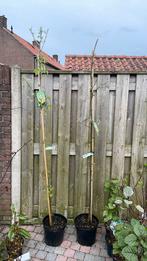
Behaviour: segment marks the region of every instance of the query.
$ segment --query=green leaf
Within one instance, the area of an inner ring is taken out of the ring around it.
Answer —
[[[147,241],[141,240],[140,242],[143,247],[143,248],[147,249]]]
[[[141,261],[147,261],[147,255],[145,256],[143,256],[141,257]]]
[[[11,242],[12,241],[15,235],[14,231],[10,229],[8,233],[8,238]]]
[[[147,232],[145,228],[146,227],[140,224],[136,224],[134,227],[134,233],[139,237],[143,236],[147,236]]]
[[[132,187],[128,186],[126,186],[125,188],[124,186],[123,193],[126,198],[131,197],[134,193]]]
[[[46,101],[46,99],[45,92],[41,90],[40,90],[36,92],[37,101],[39,106],[41,106],[45,105]]]
[[[131,219],[131,224],[133,227],[137,224],[140,225],[140,222],[136,219]]]
[[[22,228],[21,228],[19,232],[20,235],[24,238],[30,238],[30,233],[26,230]]]
[[[132,234],[128,235],[127,238],[126,236],[124,241],[127,245],[132,246],[137,246],[138,245],[137,240],[137,239],[136,235]]]
[[[109,209],[114,209],[116,207],[115,204],[113,204],[109,203],[108,205]]]
[[[137,253],[137,249],[138,248],[134,247],[127,246],[123,248],[121,252],[124,258],[128,261],[138,261]]]

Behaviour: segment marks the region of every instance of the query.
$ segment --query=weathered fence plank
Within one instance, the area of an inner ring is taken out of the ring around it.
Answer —
[[[135,99],[135,108],[134,117],[133,132],[132,149],[131,168],[131,182],[134,186],[135,185],[139,177],[140,174],[141,176],[143,172],[144,156],[143,158],[144,153],[145,137],[145,130],[146,122],[145,120],[147,116],[146,113],[146,101],[147,81],[147,76],[145,75],[138,75],[137,78],[136,88]],[[139,193],[139,190],[138,192],[138,201],[142,201],[142,193]]]
[[[77,214],[85,211],[86,203],[87,188],[88,176],[88,164],[87,159],[82,159],[82,155],[87,153],[89,151],[88,140],[88,129],[89,121],[88,123],[89,115],[89,105],[90,81],[90,77],[86,75],[79,75],[78,88],[77,115],[77,125],[76,146],[76,161],[75,182],[75,197],[74,214]]]
[[[30,218],[32,218],[33,204],[33,106],[34,108],[33,101],[34,79],[33,75],[23,75],[22,80],[22,145],[26,143],[28,144],[23,148],[22,157],[22,182],[21,191],[22,195],[21,200],[22,211]]]
[[[68,206],[68,193],[69,171],[69,155],[70,133],[70,119],[71,97],[71,75],[61,75],[60,78],[59,100],[59,106],[58,137],[58,147],[57,178],[57,185],[56,206],[57,212],[63,213],[66,217],[67,216]]]
[[[129,75],[118,75],[117,78],[116,96],[115,111],[114,127],[113,146],[113,153],[112,158],[113,156],[112,167],[112,177],[118,178],[122,178],[124,174],[124,162],[125,142],[126,125],[127,111],[128,100],[129,80]]]
[[[44,112],[45,132],[45,141],[46,147],[48,147],[52,145],[52,99],[52,93],[53,79],[52,75],[44,75],[42,78],[42,90],[45,91],[47,102],[47,104]],[[48,188],[46,186],[46,180],[45,176],[44,163],[42,155],[43,153],[40,153],[39,166],[40,171],[39,172],[39,211],[40,215],[44,214],[45,211],[47,214],[47,192]],[[47,164],[49,179],[51,183],[51,154],[50,150],[48,150],[46,151],[47,159]],[[42,138],[40,134],[40,151],[42,152]]]
[[[104,185],[105,179],[107,175],[106,170],[106,146],[108,127],[109,106],[108,102],[109,96],[110,76],[108,75],[98,75],[97,94],[96,115],[96,121],[98,125],[99,131],[99,135],[95,134],[96,145],[95,150],[95,164],[94,185],[94,199],[95,197],[94,204],[94,214],[97,214],[98,209],[103,209],[104,205]]]

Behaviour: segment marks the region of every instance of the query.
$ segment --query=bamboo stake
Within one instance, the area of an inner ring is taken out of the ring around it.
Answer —
[[[94,147],[94,132],[93,128],[94,116],[94,108],[93,103],[94,103],[93,99],[94,93],[94,84],[95,86],[94,79],[94,62],[95,52],[98,41],[98,39],[97,39],[94,46],[92,53],[91,66],[91,70],[90,87],[90,114],[89,112],[90,120],[90,129],[89,134],[90,150],[93,154],[90,159],[90,194],[89,211],[89,220],[92,224],[92,220],[93,204],[93,187],[94,169],[95,162]]]
[[[45,127],[44,120],[44,108],[41,108],[40,112],[41,120],[42,137],[43,153],[44,164],[45,170],[46,181],[47,193],[47,200],[48,208],[49,222],[49,226],[52,226],[52,222],[51,207],[50,197],[48,189],[49,187],[48,175],[47,162],[46,152],[45,143],[45,130],[44,125]]]

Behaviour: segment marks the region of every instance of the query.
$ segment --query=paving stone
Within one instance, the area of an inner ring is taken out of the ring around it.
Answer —
[[[36,235],[34,239],[41,242],[42,240],[43,242],[44,236],[40,234],[36,234]]]
[[[36,237],[36,233],[34,232],[30,232],[31,238],[32,239],[34,239]]]
[[[63,255],[65,250],[65,248],[58,246],[60,247],[56,247],[54,253],[59,255]]]
[[[66,249],[64,253],[65,256],[70,257],[74,257],[75,251],[75,250],[68,248],[70,249]]]
[[[89,253],[90,251],[90,247],[85,246],[81,246],[79,251],[83,252],[84,253]]]
[[[35,248],[37,243],[36,241],[31,239],[32,240],[25,240],[24,245],[31,248]]]
[[[61,247],[68,248],[71,246],[71,241],[64,240],[61,245]]]
[[[35,228],[35,226],[27,226],[24,228],[30,232],[33,232]]]
[[[31,256],[31,257],[35,257],[37,253],[38,250],[37,249],[29,248],[27,252],[29,251]],[[24,251],[24,253],[25,253],[25,252]]]
[[[58,255],[56,259],[56,261],[67,261],[67,257],[66,257],[62,255]]]
[[[41,226],[36,226],[34,230],[35,233],[42,233],[43,231],[43,227]]]
[[[44,259],[46,258],[47,254],[47,252],[43,251],[38,251],[36,255],[37,258],[45,260]]]
[[[103,248],[106,249],[106,245],[105,242],[99,241],[98,241],[93,245],[99,248]]]
[[[108,257],[107,256],[106,261],[112,261],[112,258]]]
[[[7,227],[6,225],[4,228],[3,226],[2,233],[4,234],[8,233],[9,229],[8,225]]]
[[[101,248],[100,251],[100,256],[104,257],[108,257],[107,251],[105,249]]]
[[[80,260],[84,260],[85,254],[85,253],[78,251],[76,251],[74,257],[75,258]]]
[[[105,261],[105,258],[103,257],[98,256],[98,258],[96,255],[94,261]]]
[[[75,230],[74,226],[71,225],[67,227],[65,231],[66,231],[66,233],[72,234],[76,231]]]
[[[22,253],[24,254],[28,252],[29,250],[29,248],[25,246],[23,246]]]
[[[80,244],[77,242],[72,242],[71,246],[69,247],[74,250],[79,250],[80,248]]]
[[[68,240],[74,242],[76,242],[76,235],[70,234],[69,235]]]
[[[4,228],[4,226],[2,224],[0,227],[0,232],[1,234]]]
[[[94,261],[94,256],[90,254],[86,254],[84,260],[85,261]]]
[[[77,261],[77,259],[69,257],[68,256],[67,261]]]
[[[36,246],[36,249],[40,250],[44,250],[45,248],[45,244],[41,242],[38,242]]]
[[[54,252],[56,248],[55,247],[46,245],[45,247],[45,251],[52,253],[54,253]]]
[[[31,261],[40,261],[40,259],[36,258],[32,258]]]
[[[91,248],[89,253],[93,255],[97,255],[98,256],[100,252],[100,248],[94,246],[92,247]]]
[[[46,260],[51,261],[55,261],[57,256],[56,254],[52,253],[48,253],[46,257]]]
[[[71,234],[65,233],[64,236],[64,240],[68,240],[69,239],[69,235]]]

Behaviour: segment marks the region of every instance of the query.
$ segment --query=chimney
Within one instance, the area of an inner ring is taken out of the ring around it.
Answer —
[[[0,28],[4,28],[2,27],[7,28],[7,18],[3,15],[4,16],[0,16]]]
[[[58,55],[56,54],[54,54],[53,57],[57,62],[58,60]]]
[[[34,40],[33,42],[32,40],[32,45],[38,47],[36,48],[40,48],[40,42],[36,40]]]
[[[13,26],[11,24],[11,33],[13,33]]]

